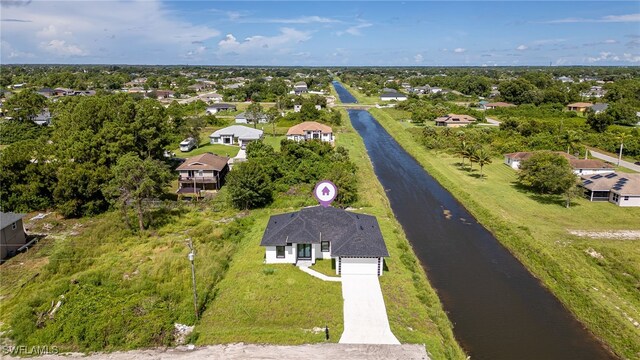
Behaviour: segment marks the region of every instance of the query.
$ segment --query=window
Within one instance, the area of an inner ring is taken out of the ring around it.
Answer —
[[[629,196],[624,196],[624,201],[628,201],[629,200]]]
[[[329,241],[321,241],[321,251],[324,252],[329,252],[330,250],[330,245]]]
[[[276,246],[276,257],[279,258],[284,258],[285,256],[285,246]]]
[[[13,222],[15,223],[12,223],[12,230],[15,230],[17,227],[17,222]]]

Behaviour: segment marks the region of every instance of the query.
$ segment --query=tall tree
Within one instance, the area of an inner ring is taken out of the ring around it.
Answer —
[[[593,111],[589,109],[587,112],[587,117],[586,121],[589,126],[593,130],[597,132],[602,133],[606,131],[608,127],[614,123],[614,119],[610,114],[606,112],[602,112],[597,114]]]
[[[581,137],[579,133],[577,131],[573,130],[569,130],[563,134],[562,139],[563,143],[567,146],[567,154],[569,154],[571,149],[575,149],[580,143],[581,141]]]
[[[263,113],[263,109],[260,103],[256,102],[252,102],[248,107],[246,111],[246,116],[248,121],[252,122],[254,124],[254,128],[257,128],[257,123],[258,125],[259,120]]]
[[[542,194],[563,194],[571,187],[575,185],[576,177],[567,159],[560,155],[547,151],[534,153],[529,159],[522,161],[518,175],[518,181],[523,185],[529,187]]]
[[[280,113],[277,108],[273,107],[267,110],[265,114],[268,123],[272,125],[272,135],[275,136],[275,131],[276,123],[279,117],[280,117]]]
[[[4,106],[7,110],[7,115],[17,120],[24,121],[31,121],[45,108],[47,100],[45,97],[29,89],[20,92],[8,98]]]
[[[227,180],[227,186],[233,205],[239,209],[250,209],[260,207],[270,203],[273,198],[273,194],[272,183],[267,173],[263,167],[255,161],[247,161],[236,166],[233,171],[229,173]]]
[[[480,167],[480,175],[483,176],[483,166],[492,163],[492,160],[490,152],[485,148],[483,147],[480,147],[476,148],[473,154],[473,159],[477,162]]]
[[[129,153],[120,158],[117,163],[112,169],[113,177],[109,183],[106,191],[112,203],[121,209],[127,221],[127,208],[131,206],[135,208],[138,220],[138,226],[140,231],[144,231],[145,201],[151,199],[156,198],[163,194],[165,187],[169,185],[172,175],[166,165],[159,161],[149,158],[142,160],[137,154]]]

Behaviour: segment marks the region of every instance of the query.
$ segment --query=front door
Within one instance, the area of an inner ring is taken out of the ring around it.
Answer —
[[[311,244],[297,244],[297,252],[298,250],[297,258],[300,259],[311,259]]]

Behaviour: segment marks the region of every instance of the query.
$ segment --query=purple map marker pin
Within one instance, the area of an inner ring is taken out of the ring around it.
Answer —
[[[328,207],[335,199],[337,195],[337,188],[331,181],[327,180],[322,180],[315,185],[314,192],[315,197],[323,207]]]

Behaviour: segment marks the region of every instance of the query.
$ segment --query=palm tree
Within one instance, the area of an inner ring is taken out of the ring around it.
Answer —
[[[577,131],[571,130],[569,130],[563,135],[562,140],[567,147],[567,154],[569,154],[571,149],[573,149],[579,145],[581,140],[581,136],[580,135]]]
[[[480,168],[480,174],[482,177],[482,174],[483,166],[492,163],[492,161],[491,154],[484,147],[480,147],[480,148],[475,149],[473,156],[474,160],[479,164]]]
[[[620,146],[618,159],[617,166],[620,166],[621,159],[622,155],[623,145],[624,147],[624,142],[629,136],[629,134],[628,133],[620,132],[616,137],[617,140],[620,141]]]
[[[462,166],[464,169],[465,164],[464,163],[465,158],[469,157],[469,152],[470,146],[463,139],[459,145],[456,150],[456,154],[462,157]]]

